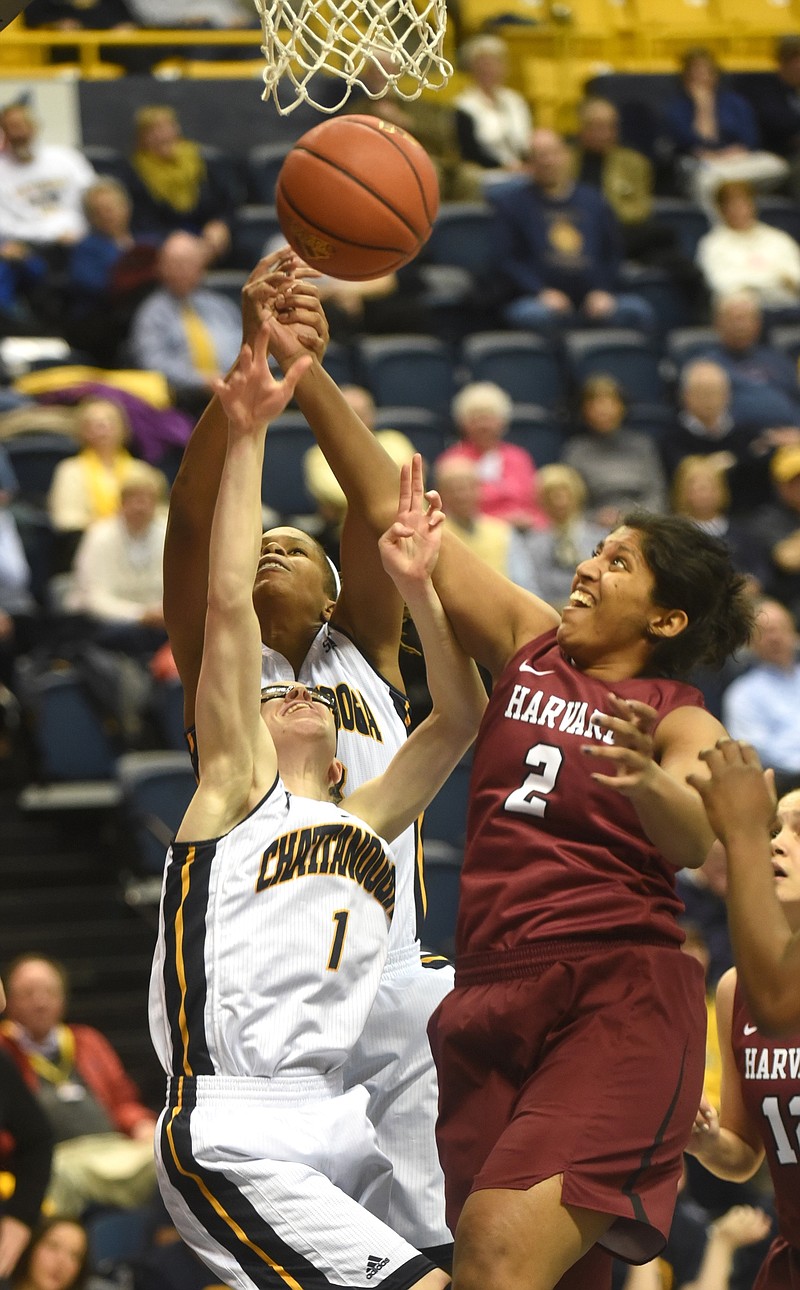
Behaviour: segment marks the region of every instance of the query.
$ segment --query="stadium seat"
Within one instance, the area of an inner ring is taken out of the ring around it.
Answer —
[[[642,265],[626,261],[621,267],[619,290],[636,294],[648,301],[654,312],[659,333],[662,337],[667,331],[691,323],[692,313],[689,300],[665,268]]]
[[[442,417],[423,408],[391,406],[377,409],[375,417],[375,429],[394,429],[406,435],[429,465],[447,447],[447,435],[445,431],[445,424]]]
[[[424,851],[424,882],[423,915],[419,930],[422,949],[449,957],[453,956],[461,870],[463,857],[460,849],[440,841],[432,840],[426,844]]]
[[[710,228],[708,217],[700,207],[686,199],[674,197],[659,197],[654,200],[652,214],[654,219],[672,228],[677,236],[682,252],[693,261],[699,240]]]
[[[117,776],[122,792],[121,810],[125,835],[131,840],[133,864],[139,874],[159,875],[163,871],[166,851],[195,791],[196,783],[188,752],[168,751],[126,753],[117,760]]]
[[[611,375],[621,384],[630,402],[658,403],[668,392],[661,371],[661,354],[648,337],[632,329],[603,329],[594,331],[570,333],[566,336],[565,342],[572,378],[579,386],[590,376],[598,374]]]
[[[770,328],[768,336],[769,342],[787,354],[792,361],[796,363],[800,362],[800,325],[787,325]]]
[[[43,504],[48,494],[56,466],[63,460],[78,453],[79,444],[71,435],[50,431],[39,431],[31,430],[8,438],[3,441],[18,480],[21,496],[24,500],[37,504]]]
[[[99,176],[109,176],[127,185],[128,179],[127,162],[123,152],[114,147],[98,144],[85,144],[82,148],[83,154],[93,167]]]
[[[115,1263],[133,1259],[144,1253],[148,1246],[154,1224],[154,1212],[150,1206],[128,1210],[102,1210],[87,1217],[86,1224],[89,1249],[93,1268],[112,1267]]]
[[[210,180],[215,190],[225,195],[231,211],[243,205],[249,200],[248,177],[243,159],[232,150],[203,143],[199,145],[201,154],[206,164]]]
[[[272,204],[275,200],[275,191],[278,175],[290,147],[288,142],[283,141],[253,145],[246,154],[246,163],[249,201],[258,204]]]
[[[369,389],[378,405],[420,406],[432,411],[446,414],[449,410],[455,384],[453,358],[450,348],[434,336],[397,335],[382,337],[365,337],[358,343],[358,355]]]
[[[205,288],[221,293],[238,306],[241,304],[241,292],[249,273],[243,269],[211,269],[206,272],[203,284]]]
[[[331,341],[328,346],[323,359],[323,366],[325,370],[339,387],[355,383],[355,378],[352,355],[348,347],[338,342]]]
[[[665,352],[678,374],[686,363],[699,356],[711,346],[717,343],[719,339],[714,329],[706,326],[680,327],[670,331],[665,339]]]
[[[770,195],[760,197],[758,201],[758,213],[761,220],[788,233],[795,241],[800,241],[800,208],[795,200],[790,198]]]
[[[549,340],[536,332],[517,331],[513,332],[489,332],[477,333],[465,339],[462,348],[462,356],[473,381],[493,381],[506,391],[514,401],[534,404],[553,409],[560,407],[566,399],[565,375],[558,354]]]
[[[471,756],[459,762],[428,806],[424,814],[422,832],[423,840],[433,839],[458,847],[463,846],[466,830],[466,821],[469,783],[472,766]]]
[[[31,711],[32,731],[38,756],[39,777],[43,782],[109,780],[114,777],[116,764],[114,751],[102,720],[90,702],[75,672],[68,668],[43,673],[25,683],[24,706]]]
[[[303,472],[303,459],[307,450],[315,444],[316,440],[301,414],[289,412],[276,419],[269,427],[262,477],[262,502],[285,520],[301,514],[314,513],[317,504],[306,490]]]
[[[524,448],[531,456],[538,467],[560,460],[564,442],[563,431],[549,409],[525,403],[514,405],[510,424],[506,436],[507,441]]]
[[[282,236],[275,207],[261,204],[241,206],[236,212],[232,221],[232,242],[231,261],[237,267],[246,268],[249,272],[265,253],[265,248],[270,241]]]
[[[169,749],[180,751],[186,750],[184,730],[184,698],[182,685],[178,678],[156,684],[154,696],[154,709],[160,732],[165,743]]]
[[[424,251],[424,259],[433,264],[458,266],[478,277],[490,270],[493,264],[493,252],[492,235],[493,217],[490,208],[480,203],[454,202],[442,206],[434,224],[432,233]]]

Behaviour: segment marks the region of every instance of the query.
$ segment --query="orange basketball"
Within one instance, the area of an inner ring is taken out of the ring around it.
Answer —
[[[343,280],[367,280],[385,275],[411,261],[429,237],[439,204],[438,180],[432,162],[421,145],[404,130],[374,117],[355,115],[327,120],[304,134],[288,154],[278,176],[276,204],[281,229],[291,247],[312,267]]]

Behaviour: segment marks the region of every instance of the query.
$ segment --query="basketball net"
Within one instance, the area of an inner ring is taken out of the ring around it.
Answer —
[[[442,56],[446,19],[446,0],[253,0],[262,22],[265,61],[263,100],[272,99],[280,115],[287,115],[305,101],[327,115],[339,111],[356,85],[372,99],[382,98],[392,89],[405,100],[416,99],[425,88],[442,89],[452,74],[452,65]],[[340,100],[333,105],[319,97],[330,84],[331,75],[342,83]],[[295,97],[287,101],[278,95],[278,84],[284,78],[294,87]],[[376,88],[375,69],[382,71]]]

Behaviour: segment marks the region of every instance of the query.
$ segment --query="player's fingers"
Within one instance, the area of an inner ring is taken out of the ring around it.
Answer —
[[[595,723],[604,729],[614,733],[614,743],[619,746],[634,747],[643,749],[651,747],[651,741],[648,734],[635,724],[623,717],[616,717],[605,714],[596,714],[594,718]]]
[[[400,513],[409,512],[411,505],[412,492],[411,479],[411,468],[410,464],[406,463],[401,466],[400,476],[398,509]]]
[[[442,511],[443,507],[441,497],[438,491],[432,489],[425,492],[425,499],[428,504],[429,514],[434,511]]]

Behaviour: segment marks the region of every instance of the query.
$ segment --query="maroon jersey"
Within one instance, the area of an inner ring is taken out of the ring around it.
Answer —
[[[800,1031],[777,1039],[767,1038],[758,1032],[738,984],[735,991],[732,1015],[731,1044],[739,1074],[744,1105],[754,1124],[758,1126],[775,1192],[775,1203],[780,1233],[789,1244],[800,1250]]]
[[[456,942],[458,956],[509,951],[537,942],[585,936],[665,938],[679,944],[684,938],[675,920],[684,910],[675,890],[674,871],[647,838],[629,799],[591,779],[593,770],[613,772],[613,767],[583,755],[581,746],[613,741],[593,719],[607,708],[608,691],[652,705],[662,717],[677,707],[704,705],[695,688],[666,678],[636,678],[610,683],[587,676],[573,667],[558,648],[554,629],[528,643],[510,661],[495,686],[476,742]]]

